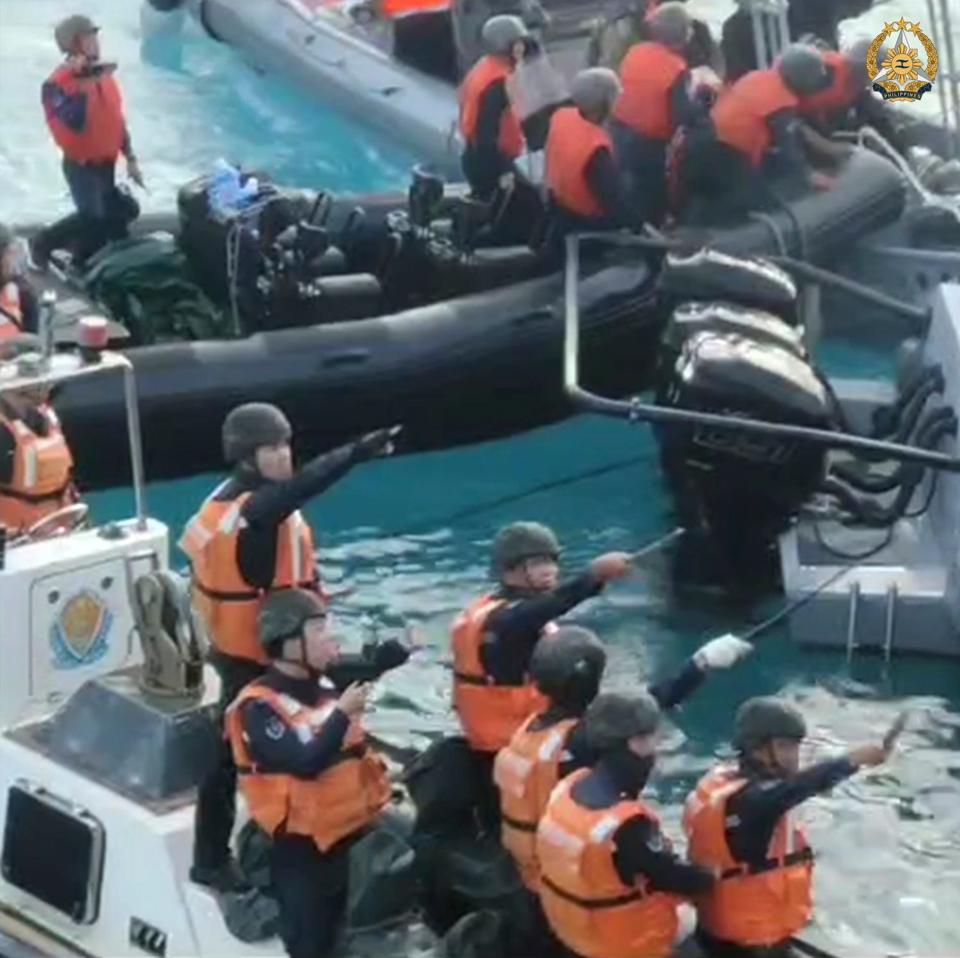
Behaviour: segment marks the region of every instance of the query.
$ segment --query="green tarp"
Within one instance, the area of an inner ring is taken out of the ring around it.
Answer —
[[[132,337],[132,346],[171,341],[226,338],[230,336],[229,318],[222,313],[190,278],[187,260],[171,234],[160,232],[110,243],[88,261],[83,277],[84,286],[91,297],[108,309],[113,318],[127,327]]]

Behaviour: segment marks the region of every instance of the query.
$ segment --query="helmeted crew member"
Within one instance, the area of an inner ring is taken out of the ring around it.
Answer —
[[[488,53],[475,64],[464,79],[459,92],[460,106],[460,131],[465,144],[462,160],[463,171],[474,195],[479,199],[489,200],[499,190],[513,189],[517,175],[514,162],[526,149],[521,123],[512,109],[508,98],[506,79],[525,55],[532,38],[522,19],[516,16],[498,15],[487,20],[482,29],[482,39]]]
[[[594,633],[579,626],[561,626],[554,635],[541,638],[535,647],[529,670],[538,692],[546,699],[546,708],[531,715],[514,734],[509,744],[497,754],[493,775],[500,792],[503,843],[513,857],[526,886],[537,891],[539,871],[535,855],[535,829],[555,784],[576,770],[593,766],[598,758],[589,748],[582,717],[598,693],[606,661],[606,651]],[[729,634],[710,640],[697,650],[676,676],[648,687],[649,693],[662,710],[668,710],[686,700],[701,684],[707,671],[729,668],[752,650],[752,645]]]
[[[63,154],[62,168],[77,212],[37,236],[33,244],[33,260],[41,267],[45,266],[50,251],[76,241],[78,260],[84,259],[109,240],[125,236],[127,223],[139,213],[135,200],[117,190],[114,169],[121,153],[126,159],[128,176],[142,187],[143,179],[131,144],[119,85],[114,75],[115,64],[101,63],[98,28],[87,16],[73,15],[60,22],[55,29],[55,40],[66,58],[42,86],[42,101],[49,130]]]
[[[812,854],[803,830],[789,814],[798,804],[837,785],[863,766],[876,766],[887,758],[886,746],[866,745],[851,750],[847,755],[799,770],[799,746],[806,733],[806,723],[795,707],[771,697],[758,697],[743,703],[736,715],[733,740],[739,755],[738,762],[720,765],[707,774],[688,798],[683,819],[691,860],[719,872],[719,880],[710,894],[698,899],[699,935],[710,955],[748,956],[772,954],[812,918]]]
[[[370,826],[390,799],[390,787],[383,762],[367,745],[361,719],[371,686],[354,683],[340,694],[322,675],[336,660],[340,651],[329,629],[325,601],[314,591],[291,589],[270,593],[259,613],[259,640],[270,661],[269,669],[242,690],[225,714],[225,730],[239,774],[239,783],[252,818],[273,839],[270,855],[271,884],[280,910],[280,936],[290,958],[321,958],[332,950],[347,902],[350,844]]]
[[[660,5],[648,18],[649,40],[632,46],[621,64],[619,76],[624,90],[614,106],[611,131],[619,164],[631,186],[628,190],[640,220],[656,225],[661,225],[667,207],[666,186],[666,148],[679,125],[694,123],[694,106],[690,94],[690,73],[684,54],[692,31],[691,20],[683,4],[675,1]]]
[[[23,532],[42,519],[78,500],[73,480],[73,458],[55,411],[49,401],[49,390],[41,385],[20,390],[0,392],[0,525],[10,534]],[[40,352],[39,339],[31,334],[20,334],[15,337],[0,339],[0,359],[8,359],[25,352]]]
[[[715,884],[712,871],[680,860],[661,831],[657,814],[640,796],[654,764],[660,709],[652,695],[641,693],[634,695],[602,694],[590,705],[583,722],[587,746],[600,756],[594,768],[577,770],[554,789],[537,830],[536,849],[541,871],[540,898],[552,932],[579,958],[667,958],[682,932],[678,908],[684,898],[707,893]]]
[[[659,7],[663,5],[662,0],[628,0],[625,5],[595,22],[586,60],[590,66],[604,66],[615,70],[619,69],[626,54],[633,45],[651,40],[650,23]],[[713,39],[710,28],[704,21],[694,18],[691,22],[691,32],[684,53],[684,58],[690,68],[707,67],[718,73],[723,69],[718,44]]]
[[[382,430],[315,458],[294,475],[290,445],[292,426],[277,406],[249,402],[230,411],[223,424],[224,459],[235,467],[232,475],[215,489],[187,525],[179,544],[191,561],[194,603],[206,625],[212,645],[211,661],[221,677],[221,708],[225,708],[243,687],[261,673],[267,660],[257,632],[257,615],[268,591],[298,586],[319,589],[312,531],[298,509],[346,475],[355,464],[391,451],[391,430]],[[217,765],[198,790],[192,881],[227,890],[243,883],[229,852],[229,839],[234,821],[236,772],[229,748],[222,748]]]
[[[622,90],[619,79],[612,70],[597,67],[581,71],[574,79],[570,90],[574,105],[559,108],[551,119],[545,154],[545,179],[558,235],[579,231],[610,229],[637,223],[636,215],[625,202],[620,173],[611,137],[604,126]]]
[[[690,138],[683,164],[683,177],[687,200],[696,204],[699,219],[726,219],[739,216],[763,203],[771,194],[766,182],[773,179],[797,186],[829,189],[834,183],[833,178],[809,166],[798,111],[800,97],[812,95],[826,88],[831,80],[819,51],[812,46],[794,44],[786,49],[773,68],[749,73],[723,92],[711,112],[711,125]]]
[[[867,68],[867,57],[871,41],[867,39],[859,39],[848,46],[841,52],[830,50],[821,53],[830,77],[830,84],[824,91],[800,98],[799,113],[817,132],[827,136],[839,130],[856,130],[863,126],[871,126],[903,155],[908,147],[901,131],[895,126],[891,114],[882,101],[871,93],[871,76]],[[886,58],[886,51],[882,49],[877,55],[878,65]]]
[[[37,297],[28,281],[23,277],[17,265],[18,253],[16,239],[12,231],[4,224],[0,222],[0,344],[25,332],[36,332],[39,312]]]
[[[427,74],[448,82],[454,82],[457,78],[458,61],[452,23],[450,0],[377,0],[380,16],[391,21],[393,29],[393,57]]]
[[[817,40],[835,51],[838,47],[838,25],[842,20],[857,16],[869,9],[873,0],[791,0],[788,4],[788,29],[792,41]],[[721,47],[726,67],[725,75],[728,83],[733,83],[747,73],[758,68],[754,31],[750,5],[753,0],[737,0],[738,8],[722,25]]]
[[[466,738],[481,766],[481,776],[491,793],[480,797],[481,813],[489,823],[499,822],[499,804],[492,782],[492,764],[497,751],[508,744],[515,731],[532,713],[542,710],[546,702],[531,682],[529,671],[531,657],[540,635],[556,630],[552,621],[600,592],[609,581],[627,576],[632,569],[627,553],[611,552],[594,559],[585,572],[558,585],[560,545],[552,530],[538,523],[516,522],[498,531],[492,550],[492,571],[499,583],[496,589],[471,603],[455,620],[452,631],[454,663],[453,703]]]

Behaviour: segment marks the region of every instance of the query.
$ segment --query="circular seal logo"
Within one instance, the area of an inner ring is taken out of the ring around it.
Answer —
[[[900,20],[885,24],[884,31],[875,37],[868,50],[866,64],[873,90],[881,94],[884,100],[893,100],[911,102],[920,100],[923,94],[931,90],[939,68],[939,58],[936,48],[930,39],[923,31],[919,22],[910,22],[901,16]]]

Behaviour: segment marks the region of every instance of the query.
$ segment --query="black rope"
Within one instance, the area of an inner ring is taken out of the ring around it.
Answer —
[[[444,517],[421,520],[401,529],[385,533],[386,537],[397,537],[448,525],[463,519],[549,491],[577,483],[588,479],[607,474],[649,461],[649,456],[637,456],[610,463],[576,474],[549,481],[516,493],[506,495],[463,509]]]

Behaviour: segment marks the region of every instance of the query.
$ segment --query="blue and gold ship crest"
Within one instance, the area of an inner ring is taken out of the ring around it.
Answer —
[[[97,594],[89,590],[83,590],[66,601],[51,629],[51,643],[55,667],[62,669],[72,669],[88,665],[101,659],[108,651],[108,638],[114,615]]]

